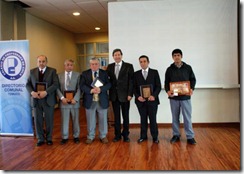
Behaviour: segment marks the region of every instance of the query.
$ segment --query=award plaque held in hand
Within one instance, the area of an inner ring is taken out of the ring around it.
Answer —
[[[96,77],[93,81],[91,85],[93,87],[99,87],[103,86],[103,84],[102,80],[98,77]]]
[[[44,91],[46,91],[47,87],[47,82],[36,82],[35,87],[35,92]]]
[[[170,85],[170,89],[171,93],[175,96],[184,95],[190,95],[190,81],[181,81],[179,82],[171,82]]]
[[[75,91],[71,90],[68,90],[64,91],[64,96],[68,101],[69,105],[71,102],[71,101],[74,97]]]
[[[152,86],[153,85],[141,85],[140,87],[140,91],[141,95],[144,99],[148,99],[152,94],[153,91]]]

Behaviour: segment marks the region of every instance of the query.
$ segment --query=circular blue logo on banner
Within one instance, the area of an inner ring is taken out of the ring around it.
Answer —
[[[26,64],[24,59],[20,53],[13,51],[9,51],[2,56],[0,60],[0,71],[2,75],[6,78],[10,80],[16,80],[20,78],[24,73],[25,72]]]

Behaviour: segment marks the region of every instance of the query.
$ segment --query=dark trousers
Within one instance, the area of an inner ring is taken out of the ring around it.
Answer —
[[[143,105],[142,107],[138,107],[138,110],[140,115],[141,127],[140,138],[147,139],[148,120],[148,116],[149,117],[150,125],[150,131],[153,138],[153,139],[157,139],[158,135],[158,129],[156,117],[157,113],[158,105],[149,105],[146,100]]]
[[[52,139],[53,129],[54,111],[54,107],[52,106],[48,106],[46,103],[45,99],[40,99],[42,100],[38,100],[37,105],[34,109],[34,120],[35,124],[36,134],[38,141],[43,141],[46,139],[47,141],[51,141]],[[44,120],[45,122],[45,134],[44,132]]]
[[[117,100],[115,101],[112,102],[112,103],[114,115],[115,124],[114,128],[115,130],[115,137],[117,138],[121,138],[122,135],[125,138],[127,138],[129,134],[129,115],[130,101],[126,102],[121,102]],[[120,110],[122,111],[123,123],[123,129],[121,134],[121,119]]]

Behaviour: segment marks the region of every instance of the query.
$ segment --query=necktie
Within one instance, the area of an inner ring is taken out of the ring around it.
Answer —
[[[70,86],[70,80],[71,82],[70,76],[70,72],[67,73],[66,84],[66,89],[69,90]]]
[[[99,97],[98,94],[93,94],[93,101],[99,101]],[[94,80],[97,76],[98,72],[96,70],[94,73]]]
[[[117,80],[119,75],[120,65],[119,64],[116,64],[115,73],[116,78]]]
[[[144,78],[146,81],[147,75],[147,71],[144,70],[143,73]]]
[[[39,82],[43,82],[43,70],[41,69],[39,73]]]

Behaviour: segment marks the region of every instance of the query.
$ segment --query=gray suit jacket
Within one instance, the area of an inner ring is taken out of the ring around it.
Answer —
[[[46,104],[49,106],[54,106],[57,102],[56,95],[56,91],[59,85],[58,77],[56,71],[56,69],[50,67],[46,67],[43,78],[43,82],[47,82],[47,90],[46,88],[47,95],[45,98]],[[26,87],[29,93],[30,93],[33,91],[35,91],[36,82],[39,82],[39,68],[37,67],[35,68],[30,70],[30,74],[28,79],[27,82]],[[37,102],[38,99],[33,99],[31,96],[31,106],[34,107],[36,106]]]
[[[59,107],[62,108],[80,108],[80,96],[81,94],[79,85],[80,81],[80,73],[72,71],[71,82],[70,90],[72,90],[76,91],[75,94],[74,99],[78,102],[74,105],[70,104],[66,105],[63,104],[61,100],[61,99],[64,95],[63,96],[65,89],[65,72],[59,73],[58,76],[60,84],[60,85],[56,92],[57,92],[57,95],[60,100],[59,103]]]

